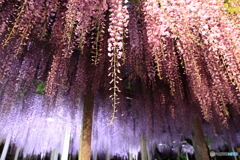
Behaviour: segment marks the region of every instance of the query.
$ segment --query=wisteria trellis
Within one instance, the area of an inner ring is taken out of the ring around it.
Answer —
[[[187,110],[202,114],[205,120],[212,123],[213,128],[219,125],[218,120],[227,127],[230,117],[240,115],[240,39],[239,14],[229,15],[222,1],[214,0],[138,0],[133,1],[113,0],[37,0],[12,0],[6,1],[0,0],[0,38],[1,42],[0,59],[0,96],[1,103],[0,107],[2,116],[15,114],[19,116],[29,113],[30,118],[31,105],[37,109],[33,103],[35,95],[42,97],[41,107],[43,116],[50,116],[51,112],[64,106],[68,107],[70,116],[69,120],[73,124],[77,116],[76,110],[81,108],[82,97],[89,86],[95,93],[103,97],[102,101],[107,103],[96,103],[95,108],[99,111],[96,123],[100,123],[97,127],[108,123],[99,117],[111,117],[108,121],[113,122],[117,114],[127,130],[131,125],[135,127],[134,133],[128,133],[137,137],[148,128],[152,132],[147,134],[151,144],[158,140],[157,133],[167,130],[167,125],[171,125],[172,133],[176,129],[184,133],[188,132],[183,127],[175,127],[168,123],[169,119],[188,115]],[[4,130],[1,134],[5,135],[7,128],[7,122],[18,123],[10,118],[6,121],[0,121]],[[182,117],[177,123],[181,126],[189,126],[187,118]],[[109,101],[112,101],[113,114],[106,115],[110,110],[104,110],[104,105],[110,105]],[[128,145],[133,151],[138,150],[138,142],[134,141]],[[36,90],[39,85],[45,86],[43,95],[39,95]],[[114,144],[99,144],[94,145],[100,149]],[[16,137],[13,137],[14,142],[21,144]],[[237,123],[238,117],[231,121]],[[44,151],[36,147],[36,151]],[[143,122],[138,118],[143,117]],[[155,117],[152,122],[150,117]]]

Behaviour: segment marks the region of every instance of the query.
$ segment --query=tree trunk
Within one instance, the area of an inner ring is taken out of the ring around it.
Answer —
[[[205,140],[204,137],[201,123],[199,119],[194,117],[193,119],[192,117],[193,134],[193,144],[195,155],[195,159],[198,160],[209,160],[209,154],[206,143],[205,144]]]
[[[90,90],[86,92],[88,93],[87,94],[84,99],[83,117],[82,124],[82,133],[80,139],[80,147],[79,156],[79,160],[90,160],[91,158],[91,139],[92,129],[93,115],[94,99],[94,95],[92,91]]]

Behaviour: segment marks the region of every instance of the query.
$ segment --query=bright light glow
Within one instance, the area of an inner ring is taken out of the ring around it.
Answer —
[[[45,121],[52,122],[54,121],[54,119],[50,117],[45,119],[47,120]]]

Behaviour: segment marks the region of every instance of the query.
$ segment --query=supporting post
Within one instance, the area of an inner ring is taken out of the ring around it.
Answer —
[[[52,150],[50,158],[50,160],[53,160],[54,154],[54,150]]]
[[[141,138],[141,160],[148,160],[148,157],[146,143],[146,139],[143,135]]]
[[[4,146],[1,156],[0,160],[5,160],[7,153],[10,143],[11,136],[9,134],[8,136],[4,145]]]
[[[193,145],[195,153],[195,159],[198,160],[209,160],[209,154],[206,143],[204,137],[201,123],[199,119],[195,117],[192,117],[193,134]]]
[[[231,146],[232,152],[235,152],[234,148],[230,143],[229,145]],[[237,160],[237,156],[233,156],[233,159],[236,160]]]
[[[58,160],[58,148],[56,148],[52,151],[51,156],[51,160]]]
[[[180,155],[180,147],[178,146],[176,146],[177,156],[178,159]]]
[[[55,151],[54,159],[52,160],[58,160],[59,152],[57,147],[55,150]]]
[[[80,140],[79,158],[77,159],[82,160],[90,160],[91,158],[91,143],[92,125],[93,117],[94,99],[94,95],[92,91],[90,90],[88,90],[86,95],[84,99],[83,115],[82,126],[82,130]]]
[[[133,154],[129,153],[129,158],[127,159],[132,160],[133,160],[132,155]]]
[[[68,126],[66,126],[65,129],[64,139],[63,143],[63,147],[62,151],[61,160],[68,160],[69,145],[70,141],[70,136],[71,128]]]
[[[106,160],[110,160],[110,155],[107,149],[106,156]]]
[[[19,148],[21,147],[17,147],[17,149],[15,155],[14,160],[18,160],[19,154],[21,149]]]
[[[97,160],[97,158],[98,154],[96,152],[93,156],[93,160]]]
[[[186,154],[186,160],[189,160],[187,151]]]
[[[153,159],[152,158],[152,155],[150,151],[151,150],[147,150],[147,155],[149,160]]]

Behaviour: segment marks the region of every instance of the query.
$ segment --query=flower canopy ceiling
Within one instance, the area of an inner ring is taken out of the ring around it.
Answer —
[[[71,153],[76,154],[79,148],[79,143],[84,96],[90,89],[94,94],[94,107],[92,139],[92,153],[96,154],[108,151],[112,155],[126,156],[129,152],[136,156],[139,151],[140,137],[144,134],[147,138],[148,146],[150,150],[160,143],[169,145],[165,149],[171,149],[174,141],[180,146],[183,137],[191,138],[192,131],[190,117],[194,116],[203,118],[203,125],[205,133],[211,140],[212,147],[217,148],[224,145],[225,137],[230,135],[233,145],[239,145],[240,83],[240,44],[239,1],[201,0],[101,0],[0,0],[0,112],[1,116],[0,125],[0,136],[4,139],[10,138],[11,142],[22,148],[25,154],[44,154],[57,148],[61,150],[63,142],[64,133],[69,131]]]

